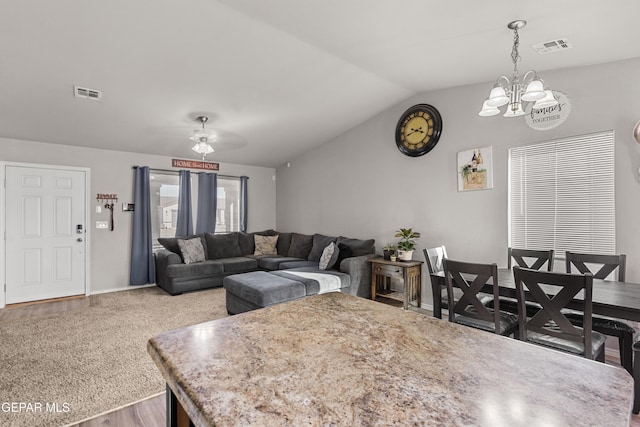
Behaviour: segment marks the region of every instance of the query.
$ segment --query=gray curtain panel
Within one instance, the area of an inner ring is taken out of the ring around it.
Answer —
[[[155,283],[155,278],[154,259],[152,249],[151,213],[150,202],[150,178],[149,167],[138,167],[135,169],[134,192],[134,202],[131,257],[130,270],[130,285],[141,285]]]
[[[217,202],[217,174],[213,173],[204,173],[200,172],[198,180],[198,202],[197,211],[196,234],[211,233],[215,233]]]
[[[186,170],[179,170],[179,187],[178,206],[176,232],[176,237],[181,237],[193,235],[193,227],[191,193],[191,182],[190,171]]]
[[[240,210],[241,214],[240,223],[240,232],[247,232],[248,206],[248,197],[247,193],[248,181],[248,176],[240,176],[240,204],[241,202]]]

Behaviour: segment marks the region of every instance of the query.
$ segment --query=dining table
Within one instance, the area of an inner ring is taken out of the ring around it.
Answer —
[[[282,425],[327,425],[380,426],[397,425],[552,426],[585,425],[627,426],[630,420],[634,380],[622,369],[444,321],[370,300],[336,292],[312,296],[159,334],[149,340],[147,350],[167,383],[167,426]]]
[[[598,279],[594,278],[592,292],[592,308],[593,314],[640,322],[640,284],[610,280]],[[442,292],[446,287],[444,272],[430,274],[432,288],[433,308],[433,317],[442,318]],[[498,268],[498,275],[499,295],[506,297],[517,298],[513,270],[506,268]],[[581,293],[579,293],[568,308],[579,308]],[[482,289],[486,292],[491,293],[491,283]]]

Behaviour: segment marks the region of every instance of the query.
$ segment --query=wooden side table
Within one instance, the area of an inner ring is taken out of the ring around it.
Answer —
[[[368,260],[371,264],[371,292],[373,301],[378,296],[398,301],[402,301],[405,311],[412,301],[416,301],[418,307],[420,307],[421,301],[421,273],[422,261],[390,261],[379,257]],[[393,291],[390,286],[393,281],[401,281],[403,286],[402,292]]]

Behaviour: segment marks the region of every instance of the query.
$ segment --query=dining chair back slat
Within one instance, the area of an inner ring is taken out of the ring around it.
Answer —
[[[430,274],[439,273],[444,271],[443,262],[444,258],[447,258],[447,254],[445,246],[437,246],[439,247],[429,248],[423,249],[424,256],[427,264],[428,269]]]
[[[565,251],[566,272],[571,274],[573,265],[581,274],[591,273],[594,278],[606,280],[613,271],[618,270],[618,281],[625,282],[626,262],[626,254],[617,255],[580,253]],[[589,268],[588,264],[592,265],[596,268],[599,267],[598,271],[594,271],[594,268]]]
[[[534,250],[513,248],[509,247],[508,250],[508,268],[512,269],[512,261],[515,261],[517,265],[523,268],[527,268],[537,270],[541,270],[544,265],[547,264],[546,271],[553,271],[554,257],[554,250]]]

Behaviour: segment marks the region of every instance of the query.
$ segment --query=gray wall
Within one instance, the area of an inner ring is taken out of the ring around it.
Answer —
[[[315,150],[292,160],[277,169],[277,229],[375,238],[379,253],[386,242],[395,243],[394,232],[398,227],[411,227],[422,233],[414,259],[423,260],[422,248],[446,244],[450,258],[479,262],[497,262],[499,266],[506,266],[507,228],[507,151],[508,147],[611,129],[616,131],[616,205],[617,251],[628,255],[627,280],[640,283],[640,244],[636,225],[640,204],[638,172],[640,147],[632,137],[633,126],[640,118],[640,92],[637,77],[640,73],[640,58],[619,62],[581,68],[539,73],[550,87],[566,94],[572,101],[572,113],[564,124],[553,130],[537,131],[528,127],[523,118],[479,117],[478,112],[491,87],[491,82],[425,93],[412,97],[363,123]],[[418,103],[433,104],[443,116],[443,131],[438,145],[424,157],[412,158],[402,155],[395,145],[394,132],[398,118],[409,107]],[[457,192],[456,152],[489,145],[493,147],[494,189],[481,191]],[[431,305],[430,291],[424,303]],[[427,282],[423,277],[423,291]]]
[[[122,212],[122,202],[133,203],[133,173],[132,166],[137,165],[163,169],[171,169],[171,158],[167,157],[34,142],[13,140],[0,138],[0,161],[72,166],[90,168],[91,174],[90,193],[90,219],[87,229],[90,234],[91,293],[125,288],[129,286],[129,275],[132,214],[128,212]],[[236,176],[245,175],[249,177],[248,194],[249,212],[248,225],[250,232],[275,227],[275,169],[269,168],[221,163],[219,173]],[[102,209],[102,213],[95,213],[95,198],[97,193],[117,193],[118,201],[114,214],[115,231],[95,229],[95,222],[109,220],[109,215],[107,209]]]

